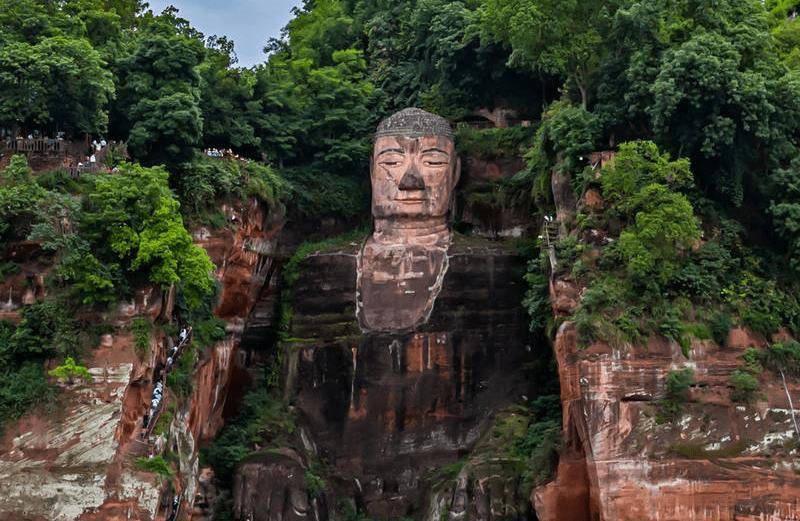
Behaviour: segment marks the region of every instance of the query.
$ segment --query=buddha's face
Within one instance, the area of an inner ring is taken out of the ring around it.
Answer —
[[[376,139],[373,152],[371,178],[372,186],[372,206],[373,216],[377,218],[399,217],[418,218],[444,217],[448,214],[453,190],[457,182],[459,173],[458,161],[452,139],[445,136],[427,136],[412,138],[389,136]]]

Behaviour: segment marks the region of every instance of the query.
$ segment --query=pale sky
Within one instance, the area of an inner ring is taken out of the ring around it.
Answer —
[[[279,36],[281,28],[290,20],[292,7],[301,3],[301,0],[149,0],[150,8],[158,14],[167,6],[173,5],[179,9],[181,17],[188,19],[192,25],[206,35],[225,35],[233,39],[240,66],[251,66],[264,61],[265,57],[262,51],[267,39]]]

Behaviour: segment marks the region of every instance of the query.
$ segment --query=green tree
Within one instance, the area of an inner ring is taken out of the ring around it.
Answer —
[[[785,64],[795,70],[800,69],[800,21],[797,17],[798,7],[796,0],[768,0],[765,4],[769,12],[769,19],[772,35],[774,36],[781,59]]]
[[[40,204],[46,197],[48,192],[36,183],[31,176],[31,171],[23,155],[16,155],[11,158],[10,164],[0,173],[0,237],[3,241],[15,239],[24,239],[34,224]]]
[[[531,183],[533,196],[543,204],[550,200],[552,192],[551,183],[551,173],[555,167],[561,175],[574,176],[588,163],[588,154],[594,150],[601,131],[600,122],[596,116],[581,106],[577,106],[565,101],[559,101],[551,105],[542,115],[542,121],[536,132],[532,146],[524,156],[528,167],[514,178],[517,183]]]
[[[261,100],[254,99],[256,80],[255,73],[251,69],[234,68],[236,60],[232,42],[224,37],[212,37],[207,40],[207,45],[205,58],[198,68],[201,81],[200,86],[201,92],[200,101],[203,123],[203,147],[229,148],[252,151],[256,150],[261,141],[255,135],[254,123],[260,117],[262,110]]]
[[[644,187],[655,183],[667,186],[673,189],[691,188],[693,180],[689,161],[685,158],[671,161],[669,155],[661,152],[656,144],[651,141],[635,141],[621,144],[612,162],[603,168],[600,180],[602,186],[604,198],[617,209],[633,209],[641,198],[635,195]]]
[[[770,211],[773,216],[776,228],[788,245],[789,262],[796,272],[800,272],[800,155],[797,155],[786,168],[777,169],[774,175],[775,191],[779,193],[773,201],[770,207]]]
[[[748,194],[751,204],[765,205],[763,191],[768,186],[769,174],[777,162],[785,160],[798,136],[799,83],[792,72],[788,73],[773,50],[774,41],[770,33],[764,4],[756,0],[736,0],[685,2],[681,0],[657,0],[650,2],[632,2],[619,9],[614,16],[614,30],[608,44],[616,50],[602,64],[598,79],[596,111],[606,126],[610,138],[654,138],[659,146],[677,156],[689,158],[697,174],[696,183],[709,195],[727,204],[738,206],[744,202],[746,186],[752,187]]]
[[[508,65],[530,68],[563,77],[578,89],[583,107],[588,108],[593,75],[600,64],[607,49],[606,38],[611,26],[611,17],[615,2],[607,0],[485,0],[482,11],[484,38],[508,44],[512,50]]]
[[[350,216],[363,212],[366,207],[366,179],[371,135],[383,110],[384,95],[369,79],[364,53],[355,47],[331,50],[330,55],[305,47],[309,41],[315,41],[319,32],[325,32],[329,22],[316,16],[289,26],[286,45],[274,53],[266,64],[257,70],[256,98],[262,101],[266,115],[257,122],[257,136],[261,139],[261,151],[279,167],[296,189],[294,193],[296,206],[305,212],[313,214],[335,214]],[[324,25],[317,29],[311,21]]]
[[[84,211],[83,227],[94,249],[107,263],[116,262],[135,274],[144,274],[150,282],[165,288],[175,283],[181,288],[190,307],[197,307],[214,290],[211,273],[214,268],[205,250],[193,244],[191,236],[185,228],[179,209],[180,205],[174,198],[168,186],[168,173],[161,167],[146,168],[132,164],[121,164],[116,175],[96,177]],[[109,278],[103,277],[101,281],[93,282],[103,294]]]
[[[101,53],[95,48],[89,36],[101,33],[99,26],[86,25],[76,9],[80,5],[85,8],[89,5],[83,0],[60,4],[44,4],[27,0],[14,1],[2,0],[0,4],[0,100],[0,123],[15,130],[20,126],[65,130],[74,134],[103,131],[108,123],[107,104],[114,94],[113,80]],[[118,34],[120,29],[114,25],[108,32]]]
[[[614,160],[601,171],[601,180],[604,196],[629,224],[620,235],[617,249],[627,265],[629,273],[635,280],[644,283],[654,280],[664,284],[672,280],[677,274],[680,266],[677,259],[700,238],[699,222],[687,197],[674,189],[689,187],[693,179],[686,159],[670,161],[669,156],[660,152],[653,142],[624,143]]]
[[[542,101],[539,94],[547,82],[538,75],[525,69],[506,67],[510,52],[502,44],[481,40],[480,2],[455,0],[424,0],[417,2],[407,1],[355,2],[351,10],[356,26],[362,25],[367,41],[365,50],[372,80],[388,95],[388,109],[392,111],[410,106],[419,106],[447,117],[457,119],[470,116],[476,108],[516,107],[522,115],[529,112],[534,117]]]
[[[115,108],[116,132],[128,136],[128,148],[135,158],[147,165],[161,164],[175,166],[191,159],[202,138],[202,116],[200,106],[200,79],[197,68],[204,56],[204,48],[199,36],[188,27],[186,21],[175,16],[173,11],[167,11],[142,27],[131,53],[122,57],[116,65],[119,71],[119,100]]]

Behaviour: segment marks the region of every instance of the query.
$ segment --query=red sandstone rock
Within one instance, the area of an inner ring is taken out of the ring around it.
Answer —
[[[794,435],[786,399],[779,378],[765,371],[760,378],[764,401],[748,406],[730,402],[729,377],[742,363],[740,357],[747,347],[764,345],[764,339],[744,329],[732,329],[723,349],[708,341],[693,343],[689,360],[685,358],[675,343],[652,337],[645,345],[612,347],[598,343],[580,350],[575,327],[569,320],[561,325],[554,343],[562,395],[564,447],[554,481],[535,490],[532,499],[540,519],[566,521],[677,521],[800,520],[800,477],[794,470],[796,463],[789,444]],[[678,424],[656,424],[657,400],[663,398],[667,372],[684,367],[693,367],[697,386],[693,388]],[[557,280],[550,286],[553,302],[563,301],[567,281]],[[789,387],[795,397],[800,390],[796,384]]]
[[[589,209],[593,211],[603,210],[602,209],[604,205],[604,201],[599,191],[595,189],[591,188],[584,193],[583,200],[583,204]]]
[[[759,335],[740,327],[730,330],[724,346],[733,349],[744,349],[750,347],[759,347],[765,345],[765,341],[763,337]]]

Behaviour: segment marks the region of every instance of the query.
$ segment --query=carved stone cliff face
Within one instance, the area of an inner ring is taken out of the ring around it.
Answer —
[[[314,255],[304,264],[293,294],[294,314],[289,366],[294,368],[289,385],[292,399],[321,456],[332,464],[340,478],[353,483],[371,515],[396,518],[420,509],[427,492],[426,473],[453,462],[470,450],[491,421],[493,414],[529,393],[523,366],[529,358],[526,315],[519,305],[524,293],[524,262],[511,252],[489,244],[473,247],[455,243],[447,254],[449,267],[428,322],[407,333],[361,333],[354,315],[356,276],[356,246],[347,251]]]
[[[617,347],[595,343],[581,350],[575,325],[569,320],[578,303],[581,290],[567,275],[560,275],[551,283],[551,300],[556,316],[565,320],[557,331],[554,348],[559,370],[564,422],[564,445],[555,480],[536,491],[533,498],[539,519],[549,521],[568,519],[578,521],[675,521],[696,520],[711,521],[800,520],[800,476],[788,401],[778,378],[766,372],[760,376],[763,399],[751,406],[731,402],[730,374],[741,365],[741,355],[748,346],[762,346],[765,340],[741,330],[732,331],[727,342],[721,346],[709,341],[695,341],[687,358],[676,343],[655,337],[642,344]],[[670,370],[692,366],[696,383],[677,423],[656,423],[655,402],[665,396],[666,378]],[[800,389],[791,384],[789,390],[795,397]]]

